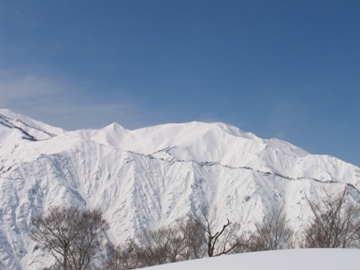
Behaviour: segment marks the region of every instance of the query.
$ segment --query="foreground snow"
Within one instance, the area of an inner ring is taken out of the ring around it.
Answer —
[[[181,270],[186,269],[190,270],[195,269],[205,269],[207,270],[228,269],[262,270],[264,269],[271,270],[306,270],[310,269],[323,270],[347,270],[358,269],[359,267],[360,250],[350,249],[299,249],[295,250],[270,251],[262,252],[258,252],[224,256],[176,263],[147,268],[150,270]]]

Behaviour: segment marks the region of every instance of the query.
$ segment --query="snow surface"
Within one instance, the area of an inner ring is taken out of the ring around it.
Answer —
[[[360,168],[330,156],[313,155],[287,142],[275,139],[262,139],[252,134],[222,123],[207,123],[195,122],[179,124],[168,124],[134,130],[128,130],[115,123],[99,130],[81,130],[69,132],[42,123],[6,110],[0,110],[0,269],[38,269],[50,264],[49,255],[42,253],[28,237],[30,219],[41,211],[55,205],[69,206],[74,205],[91,208],[100,207],[110,225],[107,235],[112,242],[121,243],[144,228],[155,228],[169,224],[191,212],[200,214],[200,207],[207,207],[219,226],[228,218],[233,222],[239,222],[243,231],[253,229],[254,222],[262,219],[279,202],[283,203],[291,223],[300,235],[310,211],[305,198],[318,199],[323,195],[325,189],[335,193],[347,189],[351,200],[360,202]]]
[[[270,251],[262,252],[248,253],[224,256],[176,263],[146,268],[143,269],[154,270],[181,270],[186,269],[190,270],[203,269],[209,270],[230,269],[261,270],[310,270],[314,269],[319,270],[347,270],[358,269],[359,267],[360,250],[346,249],[299,249],[295,250]]]

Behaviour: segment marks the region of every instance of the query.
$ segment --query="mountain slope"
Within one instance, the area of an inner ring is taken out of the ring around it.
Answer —
[[[321,196],[323,187],[341,190],[347,188],[353,199],[360,201],[359,191],[360,169],[333,157],[313,155],[289,143],[275,139],[265,140],[226,124],[197,122],[163,125],[129,131],[115,123],[99,130],[83,130],[67,132],[5,110],[0,110],[0,207],[0,253],[1,269],[38,269],[50,262],[27,236],[30,219],[42,210],[55,205],[74,205],[90,207],[100,207],[110,224],[109,239],[116,243],[120,243],[144,227],[154,228],[168,224],[190,212],[197,212],[203,206],[210,209],[220,224],[227,218],[241,223],[244,229],[250,228],[255,220],[260,220],[278,202],[285,202],[287,211],[293,225],[300,229],[308,213],[306,198]]]

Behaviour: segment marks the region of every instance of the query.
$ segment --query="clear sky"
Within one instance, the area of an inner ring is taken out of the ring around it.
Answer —
[[[219,121],[233,125],[264,138],[274,137],[288,141],[314,154],[329,154],[360,166],[360,0],[330,0],[236,0],[116,0],[98,1],[86,0],[39,1],[0,0],[0,106],[67,130],[83,128],[101,128],[115,121],[129,129],[164,123],[196,121]]]

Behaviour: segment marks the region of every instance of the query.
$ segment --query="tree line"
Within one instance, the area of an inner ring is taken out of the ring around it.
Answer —
[[[99,209],[91,210],[72,207],[65,208],[55,207],[33,218],[31,223],[30,238],[38,243],[38,247],[50,253],[55,258],[55,264],[49,269],[76,270],[94,269],[101,270],[127,270],[174,262],[246,252],[296,248],[360,248],[360,206],[349,199],[346,188],[342,193],[335,195],[324,190],[326,196],[320,201],[307,200],[312,215],[307,222],[301,235],[295,233],[287,218],[283,204],[276,205],[271,212],[260,221],[255,222],[253,231],[242,232],[239,224],[232,222],[228,219],[219,227],[206,208],[202,207],[200,215],[190,214],[175,221],[172,226],[162,227],[155,230],[146,229],[142,231],[135,237],[120,245],[106,245],[106,258],[99,257],[103,239],[109,226]]]

